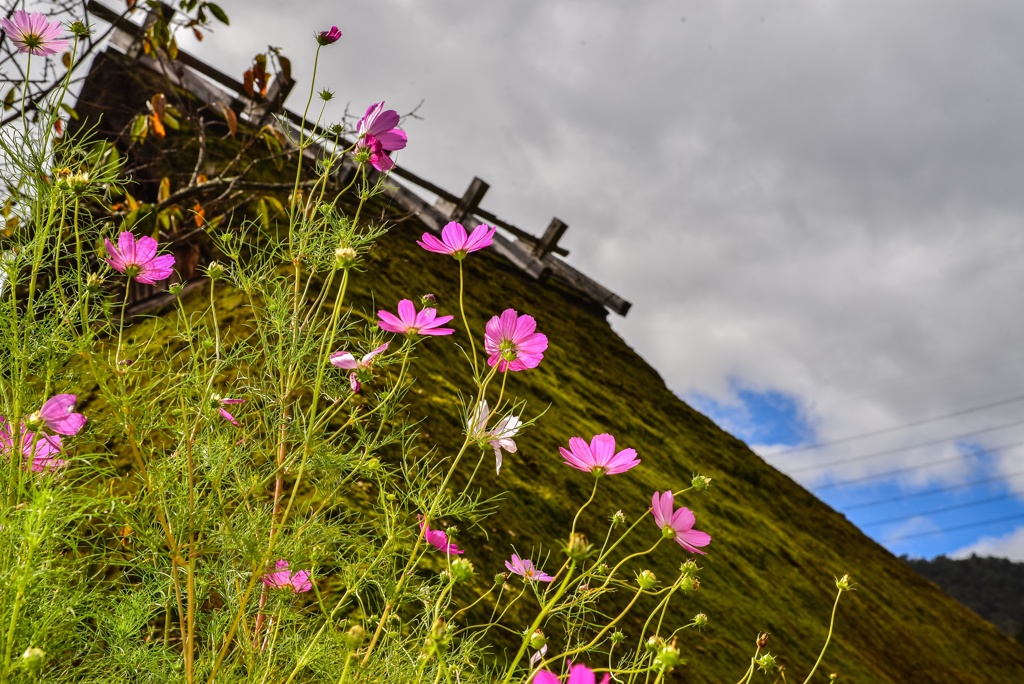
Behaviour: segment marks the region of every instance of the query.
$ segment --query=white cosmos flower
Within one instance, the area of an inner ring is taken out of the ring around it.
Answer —
[[[496,461],[496,473],[499,474],[502,463],[502,450],[512,453],[517,453],[517,445],[513,439],[517,434],[522,422],[518,416],[509,415],[500,420],[496,426],[490,430],[486,430],[486,421],[490,413],[486,400],[480,402],[475,413],[471,415],[466,429],[471,439],[478,442],[486,441],[494,450]]]

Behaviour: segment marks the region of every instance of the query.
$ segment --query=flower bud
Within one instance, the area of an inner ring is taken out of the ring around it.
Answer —
[[[583,534],[575,533],[571,535],[565,549],[566,553],[573,561],[580,562],[585,560],[592,550],[592,545],[588,543],[586,538]]]
[[[709,618],[706,614],[702,613],[697,613],[694,617],[692,622],[695,627],[700,628],[707,626]]]
[[[35,670],[42,666],[46,656],[45,650],[37,647],[30,647],[22,654],[22,666],[34,670]]]
[[[646,569],[636,575],[636,580],[641,590],[649,591],[655,587],[657,583],[656,574]]]
[[[610,636],[610,640],[613,645],[619,645],[625,642],[626,637],[624,633],[619,630],[615,630]]]
[[[346,634],[346,637],[351,647],[355,648],[365,639],[365,631],[361,625],[357,624],[349,628]]]
[[[692,489],[696,492],[702,492],[707,490],[710,486],[711,478],[698,474],[693,477],[691,484]]]
[[[500,586],[504,584],[507,577],[506,573],[498,573],[494,575],[493,581],[495,586]]]
[[[457,583],[469,580],[474,575],[474,569],[473,564],[467,559],[461,558],[457,558],[451,561],[450,568],[452,580]]]
[[[24,417],[23,421],[26,429],[30,431],[37,431],[44,427],[45,422],[38,411],[36,411]]]
[[[680,574],[685,577],[695,577],[700,569],[693,559],[689,559],[680,565]]]
[[[335,252],[335,257],[337,265],[342,268],[349,268],[354,265],[357,255],[356,250],[351,247],[344,246],[336,249]]]
[[[851,589],[853,585],[850,577],[848,574],[844,574],[841,578],[836,579],[836,586],[839,591],[847,591]]]
[[[225,266],[216,261],[214,261],[206,266],[206,275],[212,280],[218,280],[225,274],[226,270]]]
[[[830,681],[834,681],[838,679],[838,677],[839,677],[837,673],[831,673],[829,676]],[[781,665],[780,668],[781,670]]]
[[[91,29],[81,21],[75,21],[68,27],[73,35],[78,38],[83,38],[88,37],[91,33]]]
[[[655,652],[659,650],[664,644],[664,640],[660,637],[656,635],[651,635],[653,636],[649,637],[645,644],[646,649],[651,652]]]
[[[101,276],[94,273],[89,273],[86,278],[86,290],[92,294],[98,293],[106,280]]]
[[[168,291],[172,296],[176,296],[180,295],[184,288],[184,283],[175,283],[168,287]]]
[[[662,670],[666,670],[684,662],[677,648],[675,638],[671,643],[665,644],[659,648],[655,656],[654,661],[655,666]]]
[[[696,591],[701,586],[698,578],[691,576],[683,576],[678,581],[679,590],[685,593],[691,593]]]
[[[763,633],[759,633],[755,643],[758,648],[764,648],[766,645],[770,636],[770,633],[767,632]]]
[[[625,524],[626,520],[625,514],[620,510],[612,515],[610,519],[612,527],[617,527]]]
[[[349,376],[350,386],[353,394],[359,394],[362,386],[358,379],[357,373],[353,372]]]
[[[756,659],[755,662],[758,668],[762,670],[762,672],[767,673],[776,667],[776,658],[769,653],[765,653]]]
[[[437,303],[437,299],[435,295],[431,293],[428,293],[421,296],[421,306],[426,307],[435,308]]]
[[[542,647],[546,645],[546,637],[540,629],[536,629],[531,635],[529,640],[529,644],[532,649],[539,651]]]
[[[325,88],[319,94],[320,99],[324,102],[328,102],[333,99],[334,95],[333,92]]]

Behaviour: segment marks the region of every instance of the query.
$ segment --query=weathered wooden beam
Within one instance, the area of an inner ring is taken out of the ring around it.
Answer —
[[[444,198],[439,196],[435,202],[435,206],[449,217],[453,222],[464,223],[466,218],[477,213],[479,205],[490,185],[478,177],[474,177],[466,191],[458,202],[454,203]]]
[[[568,228],[566,224],[555,216],[551,221],[545,232],[541,238],[533,248],[533,254],[536,258],[542,259],[556,249],[558,242]]]

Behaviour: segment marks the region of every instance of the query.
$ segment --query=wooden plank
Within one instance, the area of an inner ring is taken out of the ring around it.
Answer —
[[[554,250],[557,246],[557,244],[568,228],[567,224],[556,217],[551,219],[551,222],[541,238],[533,248],[533,253],[536,258],[542,259]]]

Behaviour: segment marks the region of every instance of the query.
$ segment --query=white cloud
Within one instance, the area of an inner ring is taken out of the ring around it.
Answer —
[[[1019,562],[1024,562],[1024,525],[1011,532],[999,537],[986,536],[967,546],[952,552],[949,556],[953,558],[966,558],[973,554],[980,556],[992,556],[1005,558]]]

